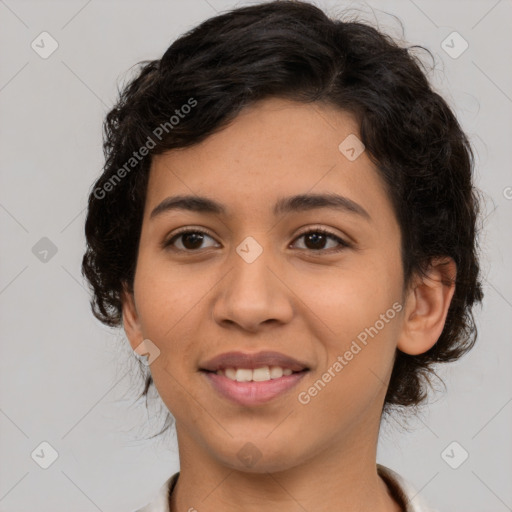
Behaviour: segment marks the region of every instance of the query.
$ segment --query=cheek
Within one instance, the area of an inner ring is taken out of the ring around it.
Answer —
[[[294,291],[303,309],[302,313],[317,329],[317,337],[341,342],[355,336],[366,328],[372,326],[396,301],[401,299],[401,274],[393,269],[393,265],[387,265],[383,258],[359,258],[355,255],[352,261],[347,261],[328,272],[301,272],[296,276],[290,276]],[[394,266],[400,271],[400,264]]]
[[[374,408],[377,414],[380,410],[379,405],[384,398],[393,365],[397,339],[400,326],[399,313],[401,305],[398,301],[392,302],[391,298],[361,295],[355,300],[354,295],[348,294],[338,298],[338,302],[334,304],[323,297],[326,309],[322,319],[329,323],[331,330],[321,329],[323,333],[317,335],[322,344],[321,361],[313,378],[299,390],[303,393],[301,403],[310,400],[307,413],[312,417],[335,417],[340,424],[349,423]]]
[[[333,407],[342,415],[353,408],[354,415],[382,393],[393,365],[400,324],[401,296],[401,266],[396,264],[398,256],[396,252],[388,258],[367,254],[366,257],[356,255],[344,268],[340,266],[328,274],[306,275],[295,283],[294,290],[305,304],[301,313],[314,337],[321,346],[318,373],[314,379],[321,379],[311,392],[321,392],[324,398],[314,399],[320,409]]]
[[[189,269],[183,266],[173,265],[159,257],[155,257],[142,252],[139,257],[134,285],[135,299],[144,335],[149,338],[163,341],[172,336],[181,324],[181,319],[186,317],[200,301],[205,292],[204,280],[199,287],[197,278],[192,275]]]

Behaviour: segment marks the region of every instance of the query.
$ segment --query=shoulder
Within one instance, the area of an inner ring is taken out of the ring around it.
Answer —
[[[404,504],[405,508],[405,512],[439,512],[428,506],[415,489],[406,479],[394,471],[377,463],[377,469],[379,474],[389,487],[392,494],[396,499]]]
[[[167,479],[165,482],[157,492],[152,500],[149,504],[142,508],[138,509],[133,512],[169,512],[169,497],[176,483],[179,473],[179,471]]]

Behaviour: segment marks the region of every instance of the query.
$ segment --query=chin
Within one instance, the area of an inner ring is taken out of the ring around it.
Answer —
[[[261,434],[261,438],[257,436],[252,436],[246,431],[245,435],[240,438],[227,440],[223,440],[221,449],[217,454],[217,459],[219,463],[234,470],[242,472],[259,474],[278,472],[287,470],[299,464],[303,458],[297,452],[297,443],[293,441],[290,437],[283,439],[277,436],[272,440],[268,438],[266,432]],[[211,447],[211,452],[216,452],[215,447]]]

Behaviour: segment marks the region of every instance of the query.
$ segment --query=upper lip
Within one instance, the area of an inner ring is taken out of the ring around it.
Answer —
[[[263,351],[256,353],[248,353],[237,351],[239,352],[228,352],[220,354],[212,358],[200,365],[201,370],[216,371],[220,369],[233,368],[255,369],[267,366],[279,366],[283,368],[288,368],[294,371],[301,371],[308,368],[307,364],[278,352],[272,351]]]

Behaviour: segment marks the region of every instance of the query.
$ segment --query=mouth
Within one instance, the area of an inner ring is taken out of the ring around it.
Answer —
[[[199,369],[202,374],[217,396],[242,406],[255,406],[283,396],[299,383],[311,369],[304,359],[304,362],[286,354],[272,350],[267,350],[254,353],[239,351],[224,352],[200,364]]]
[[[255,369],[239,369],[229,368],[212,371],[201,369],[200,371],[205,377],[210,385],[217,395],[234,403],[246,407],[259,405],[286,394],[300,382],[310,370],[306,368],[299,371],[294,371],[277,367],[263,367]]]

